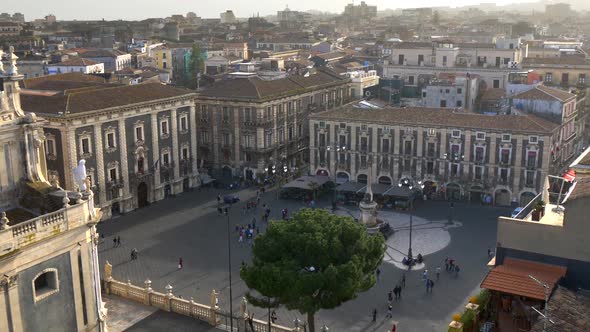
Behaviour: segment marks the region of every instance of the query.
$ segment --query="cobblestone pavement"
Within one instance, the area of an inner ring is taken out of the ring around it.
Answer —
[[[423,246],[425,262],[429,268],[442,264],[446,257],[453,257],[462,268],[458,276],[443,272],[432,293],[427,294],[421,278],[422,271],[404,271],[386,261],[382,266],[380,280],[372,289],[333,310],[321,310],[317,316],[317,327],[325,323],[333,331],[386,331],[392,321],[385,318],[387,294],[405,272],[407,281],[401,300],[394,303],[393,318],[399,322],[399,330],[417,332],[444,331],[453,314],[461,311],[470,296],[478,291],[480,282],[487,272],[487,247],[495,247],[497,215],[510,213],[510,209],[455,203],[453,218],[462,227],[448,228],[440,227],[449,214],[449,204],[445,202],[428,201],[417,204],[414,214],[418,234],[425,234],[413,239],[413,246]],[[105,237],[100,247],[100,257],[102,265],[107,259],[113,266],[113,274],[116,279],[140,285],[149,277],[154,289],[162,292],[168,283],[174,287],[173,293],[187,298],[194,297],[196,302],[207,303],[212,289],[220,290],[220,306],[227,311],[229,306],[227,246],[228,223],[226,217],[217,214],[216,195],[226,193],[211,188],[180,195],[100,224],[98,228]],[[267,226],[260,221],[260,212],[245,212],[242,208],[246,199],[254,199],[256,192],[252,188],[237,192],[242,201],[232,207],[229,214],[232,257],[232,283],[234,312],[238,312],[240,299],[248,289],[239,277],[239,264],[250,260],[250,245],[246,242],[239,243],[234,228],[236,224],[249,224],[255,216],[263,232]],[[388,216],[400,236],[389,241],[388,258],[398,261],[406,251],[408,239],[400,234],[407,233],[408,213],[382,212]],[[290,213],[303,206],[300,202],[276,199],[276,193],[270,190],[261,201],[271,207],[271,219],[280,219],[280,209],[287,207]],[[279,324],[291,326],[296,317],[303,319],[301,314],[281,307],[277,312]],[[264,319],[267,310],[250,307],[257,318]],[[370,313],[374,307],[378,310],[377,323],[371,322]],[[139,252],[139,259],[130,261],[130,252],[135,247]],[[121,247],[113,247],[112,236],[121,236]],[[320,200],[316,206],[326,209],[331,203]],[[183,259],[184,267],[179,271],[177,267],[179,256]],[[440,233],[426,231],[429,229],[445,230]]]

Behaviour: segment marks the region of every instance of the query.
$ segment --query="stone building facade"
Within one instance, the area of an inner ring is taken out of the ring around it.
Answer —
[[[72,170],[80,158],[86,160],[87,173],[92,185],[97,205],[101,207],[106,218],[110,217],[112,213],[124,213],[189,189],[198,185],[196,156],[197,152],[196,113],[193,93],[188,90],[174,88],[155,83],[148,83],[131,86],[93,85],[93,88],[73,93],[66,92],[62,95],[46,96],[34,93],[34,84],[21,98],[25,110],[40,113],[45,119],[46,155],[50,181],[58,181],[69,189],[74,189]],[[45,81],[38,89],[50,89],[56,81]]]
[[[93,207],[92,192],[77,193],[67,192],[60,188],[51,186],[47,181],[42,127],[44,122],[34,114],[24,112],[20,105],[20,90],[19,83],[24,77],[17,72],[16,59],[10,51],[6,71],[0,64],[0,331],[41,331],[55,329],[67,331],[104,331],[106,314],[101,298],[100,283],[98,274],[97,237],[95,225],[100,218],[100,212]]]
[[[310,115],[310,169],[317,174],[330,175],[337,182],[354,181],[367,183],[368,165],[372,165],[373,182],[392,185],[407,184],[417,186],[424,185],[423,192],[429,196],[435,194],[451,199],[465,199],[480,203],[488,195],[496,205],[509,205],[513,202],[525,203],[536,196],[542,186],[542,181],[556,166],[550,158],[550,142],[559,136],[559,125],[534,116],[498,116],[494,117],[445,109],[407,108],[364,109],[351,104],[341,108],[316,114]]]
[[[272,167],[295,167],[307,163],[309,138],[308,117],[311,113],[336,107],[343,104],[350,99],[350,80],[327,70],[318,70],[308,76],[291,76],[287,78],[267,81],[259,78],[243,78],[220,81],[198,95],[197,100],[200,163],[206,168],[218,171],[220,176],[242,176],[248,180],[266,172],[272,175]]]

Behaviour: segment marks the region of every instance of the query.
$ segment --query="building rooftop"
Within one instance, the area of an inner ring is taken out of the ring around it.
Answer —
[[[46,81],[59,81],[82,82],[90,82],[105,83],[105,79],[101,76],[91,75],[75,72],[71,73],[67,73],[56,75],[45,76],[33,78],[26,79],[19,82],[21,88],[34,89],[38,85]]]
[[[309,90],[316,89],[334,84],[338,84],[349,80],[329,70],[317,70],[317,72],[306,77],[302,76],[290,76],[286,78],[274,80],[263,80],[258,77],[238,79],[233,79],[217,81],[209,88],[200,93],[198,97],[207,98],[240,99],[259,101],[263,101],[268,99],[297,94]]]
[[[537,279],[547,284],[552,289],[566,273],[566,267],[540,263],[530,261],[511,258],[505,258],[503,264],[493,268],[483,280],[481,287],[487,289],[515,295],[523,296],[534,299],[540,300],[544,300],[545,296],[545,292],[543,287],[528,276],[532,275]]]
[[[550,317],[553,322],[547,325],[546,332],[569,332],[590,331],[590,297],[579,292],[577,293],[560,286],[558,286],[548,303],[548,310],[550,313]],[[543,319],[541,318],[531,327],[531,332],[543,332]]]
[[[481,101],[487,101],[498,100],[503,98],[506,97],[506,93],[505,89],[497,88],[492,88],[485,90],[485,91],[481,97]]]
[[[82,66],[90,66],[94,65],[99,64],[99,63],[89,59],[79,58],[74,58],[67,60],[60,63],[47,65],[50,66],[68,66],[66,67],[73,66],[77,67]]]
[[[89,50],[79,51],[79,56],[85,58],[89,58],[108,57],[116,57],[118,56],[127,54],[127,53],[116,50],[106,49],[95,49],[93,50]]]
[[[578,56],[565,56],[561,57],[547,57],[543,58],[529,57],[523,59],[522,65],[526,67],[527,66],[543,66],[543,65],[547,66],[558,65],[585,65],[590,66],[590,61],[587,61],[584,57]]]
[[[492,116],[474,113],[461,112],[453,109],[439,108],[410,107],[406,108],[390,108],[364,109],[356,107],[352,103],[339,108],[311,115],[310,118],[321,120],[346,121],[344,120],[363,121],[374,123],[409,125],[417,125],[435,127],[468,128],[492,130],[506,132],[540,133],[547,134],[559,127],[559,125],[533,115],[496,115]]]
[[[534,88],[518,94],[513,97],[515,99],[527,99],[542,100],[555,101],[566,102],[576,98],[576,95],[563,90],[549,87],[539,84],[534,87]]]
[[[77,114],[136,104],[177,97],[188,96],[194,96],[193,91],[163,85],[158,83],[148,83],[128,86],[117,86],[99,89],[91,89],[80,91],[71,92],[65,95],[47,96],[27,94],[21,94],[21,102],[23,110],[47,116],[64,116],[68,114]]]

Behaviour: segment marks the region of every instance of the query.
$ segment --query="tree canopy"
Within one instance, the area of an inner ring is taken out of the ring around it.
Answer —
[[[334,308],[349,300],[356,298],[357,294],[371,288],[376,282],[375,271],[382,261],[385,250],[384,240],[381,234],[369,235],[365,228],[349,217],[338,216],[321,209],[302,209],[293,215],[289,222],[279,221],[271,222],[266,232],[258,236],[254,242],[252,264],[242,265],[241,276],[249,288],[255,290],[265,297],[274,299],[291,310],[296,309],[303,314],[307,314],[309,331],[314,332],[314,315],[318,310]]]

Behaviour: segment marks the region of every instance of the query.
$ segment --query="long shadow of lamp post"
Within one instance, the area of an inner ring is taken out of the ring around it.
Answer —
[[[233,302],[232,287],[231,254],[231,250],[230,227],[230,222],[229,209],[231,206],[231,204],[225,206],[224,211],[225,216],[227,216],[227,235],[228,257],[228,263],[229,285],[229,298],[230,316],[230,331],[234,332],[233,331]]]

